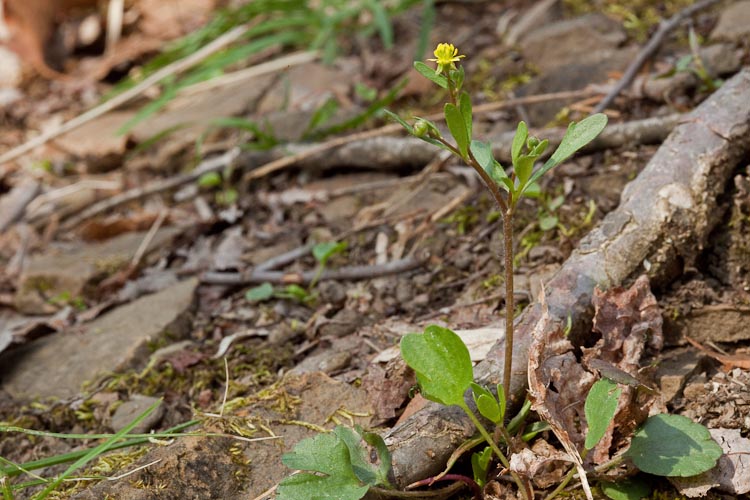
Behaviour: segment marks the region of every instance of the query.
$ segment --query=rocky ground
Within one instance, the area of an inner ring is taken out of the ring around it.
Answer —
[[[306,137],[314,111],[333,98],[338,102],[334,121],[354,116],[368,105],[362,85],[384,94],[404,76],[411,78],[390,109],[423,116],[440,110],[442,96],[410,70],[420,12],[410,10],[395,20],[396,49],[385,51],[374,38],[356,38],[332,66],[313,59],[279,71],[181,96],[123,137],[115,132],[139,112],[138,106],[111,111],[0,169],[0,423],[51,432],[87,435],[121,430],[154,402],[158,408],[137,432],[162,431],[196,418],[195,435],[118,450],[96,461],[81,474],[121,479],[64,483],[57,498],[272,498],[272,488],[289,473],[280,457],[300,440],[340,423],[384,430],[397,426],[418,403],[409,401],[414,378],[393,352],[401,336],[434,323],[465,331],[475,360],[482,359],[495,341],[504,309],[500,219],[472,170],[391,133],[310,154],[309,147],[332,139]],[[634,59],[658,20],[679,11],[687,2],[632,9],[605,3],[543,1],[535,4],[440,2],[432,42],[451,41],[466,55],[467,86],[487,111],[476,113],[475,135],[500,140],[522,118],[533,128],[554,127],[586,115]],[[750,416],[750,283],[748,153],[744,154],[719,198],[708,243],[669,280],[651,283],[663,322],[664,347],[640,359],[640,376],[659,391],[661,407],[705,424],[724,439],[731,461],[708,495],[731,499],[747,493]],[[694,109],[724,80],[750,64],[750,1],[719,3],[691,17],[709,79],[677,63],[690,52],[687,22],[676,27],[638,77],[607,110],[611,126],[647,118],[659,119],[656,133],[593,149],[556,169],[544,182],[541,199],[523,204],[516,222],[516,297],[519,310],[532,302],[588,232],[618,206],[623,188],[638,175],[675,124],[668,116]],[[81,92],[102,92],[105,82],[89,87],[31,79],[4,112],[3,143],[12,147],[50,124],[74,117],[83,110]],[[0,456],[21,464],[82,449],[85,440],[4,432],[0,434]],[[253,119],[283,145],[264,151],[232,148],[262,142],[261,133],[214,125],[228,115]],[[324,266],[332,273],[362,266],[357,276],[323,276],[308,286],[318,267],[312,246],[329,241],[346,243]],[[695,494],[698,486],[658,481],[658,495]],[[185,173],[203,168],[219,157],[218,182]],[[532,96],[580,90],[537,103]],[[37,473],[48,478],[66,468],[57,464]],[[376,117],[363,130],[386,125]],[[29,487],[15,498],[29,498],[36,490]],[[285,164],[276,160],[293,153],[300,155]],[[496,104],[520,96],[517,106]],[[273,282],[273,292],[255,287]]]

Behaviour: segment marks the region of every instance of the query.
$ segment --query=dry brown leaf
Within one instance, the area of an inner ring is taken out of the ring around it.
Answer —
[[[406,364],[400,356],[389,361],[385,368],[381,368],[377,363],[370,363],[367,375],[363,378],[362,387],[367,393],[375,409],[375,423],[379,424],[394,418],[397,414],[397,410],[403,406],[408,397],[409,390],[416,384],[415,374]]]
[[[584,370],[575,357],[572,344],[566,337],[560,325],[553,323],[543,296],[542,297],[543,314],[532,331],[532,340],[529,352],[528,374],[529,392],[532,403],[532,408],[548,424],[576,467],[586,496],[589,500],[593,498],[583,465],[583,461],[578,450],[584,441],[584,436],[581,426],[585,419],[583,406],[586,394],[595,380],[594,375]]]

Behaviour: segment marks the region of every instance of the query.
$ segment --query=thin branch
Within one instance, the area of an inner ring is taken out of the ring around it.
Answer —
[[[247,273],[207,272],[202,275],[201,282],[207,284],[234,286],[265,283],[280,284],[309,284],[315,277],[317,271],[307,271],[300,273],[290,273],[279,271],[261,270],[256,268]],[[318,281],[333,280],[361,280],[401,273],[415,269],[423,265],[427,258],[426,253],[419,256],[410,256],[403,259],[395,260],[383,264],[354,266],[348,266],[324,271]]]
[[[612,103],[616,96],[632,83],[633,80],[642,67],[653,55],[658,49],[666,35],[678,26],[683,20],[699,11],[709,7],[719,1],[717,0],[702,0],[687,7],[674,15],[670,19],[661,22],[658,29],[652,36],[648,42],[637,55],[618,82],[593,110],[592,115],[603,111]]]

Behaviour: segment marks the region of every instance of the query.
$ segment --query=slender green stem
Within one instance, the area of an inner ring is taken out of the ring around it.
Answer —
[[[509,470],[511,475],[516,483],[525,500],[533,500],[529,495],[528,488],[515,471],[510,470],[510,464],[507,458],[495,441],[483,425],[465,403],[461,407],[469,417],[479,432],[484,438],[505,468]]]
[[[504,263],[505,279],[505,299],[506,313],[505,336],[505,357],[504,362],[503,385],[507,401],[510,403],[513,399],[511,391],[512,362],[513,356],[514,326],[514,311],[515,307],[514,300],[513,246],[513,213],[511,208],[503,212]]]
[[[546,496],[544,500],[551,500],[557,496],[561,492],[562,492],[575,475],[577,469],[574,465],[566,475],[562,482],[560,482],[558,486],[548,495]]]

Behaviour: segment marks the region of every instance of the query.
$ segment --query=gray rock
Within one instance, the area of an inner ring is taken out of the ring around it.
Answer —
[[[40,255],[32,256],[22,275],[14,301],[16,309],[27,314],[46,314],[51,313],[67,304],[64,302],[86,296],[86,286],[99,279],[106,278],[129,263],[146,236],[146,232],[131,232],[113,238],[104,242],[92,244],[79,243],[64,247],[51,249]],[[148,253],[168,243],[181,231],[177,228],[166,227],[159,230],[149,244]]]
[[[358,312],[348,309],[343,309],[338,312],[328,321],[321,325],[319,329],[319,335],[326,337],[343,337],[355,332],[362,323],[362,318]]]
[[[157,425],[163,416],[165,410],[163,401],[158,398],[151,397],[143,395],[133,395],[130,400],[125,402],[116,409],[111,421],[111,427],[117,433],[146,411],[151,406],[158,403],[157,407],[131,430],[130,433],[135,434],[140,434],[147,433]]]
[[[750,35],[750,0],[743,0],[729,5],[722,11],[717,24],[710,36],[711,39],[718,40],[741,41]]]
[[[616,48],[626,40],[626,35],[621,25],[613,20],[601,14],[591,14],[577,18],[556,22],[539,28],[530,32],[520,40],[520,47],[525,59],[535,65],[541,73],[546,73],[556,68],[573,63],[578,63],[583,59],[590,63],[594,61],[600,61],[611,57]]]
[[[660,362],[657,370],[656,377],[659,382],[662,399],[665,404],[669,402],[682,391],[688,379],[699,370],[705,357],[694,349],[682,349],[674,351],[670,356]]]
[[[76,395],[84,382],[93,380],[101,374],[141,364],[148,353],[148,344],[167,332],[174,337],[181,337],[186,329],[187,313],[192,306],[194,293],[198,283],[196,279],[190,279],[152,295],[142,297],[135,301],[107,313],[83,327],[83,332],[68,331],[45,337],[0,356],[0,387],[16,398],[45,397],[67,398]]]

